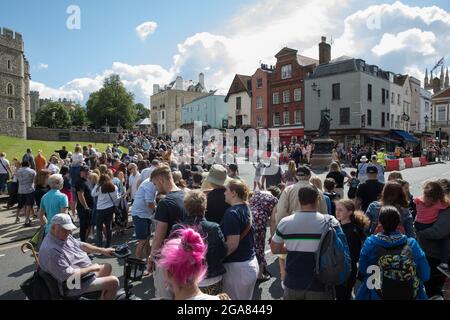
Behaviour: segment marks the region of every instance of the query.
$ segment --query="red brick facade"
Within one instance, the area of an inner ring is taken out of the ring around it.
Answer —
[[[297,55],[297,51],[289,48],[283,48],[276,56],[277,62],[274,70],[270,77],[268,99],[269,104],[268,123],[268,127],[279,129],[281,134],[283,130],[292,130],[293,127],[299,129],[304,128],[304,121],[305,117],[304,112],[305,108],[304,103],[304,81],[318,63],[318,61]],[[276,113],[279,115],[277,123],[274,122]],[[278,102],[274,98],[274,94],[278,94]],[[289,118],[285,117],[287,111]],[[296,137],[301,140],[304,137]]]
[[[272,71],[263,65],[262,67],[257,69],[255,73],[252,77],[252,105],[251,112],[252,120],[251,122],[252,128],[268,128],[269,124],[269,120],[268,116],[269,112],[269,99],[268,95],[269,91],[269,84],[270,76]]]

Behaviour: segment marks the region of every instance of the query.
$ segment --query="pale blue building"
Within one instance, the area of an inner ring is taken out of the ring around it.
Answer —
[[[211,92],[209,95],[193,100],[193,101],[182,106],[181,117],[182,128],[188,129],[192,129],[195,121],[201,121],[203,126],[204,127],[209,126],[216,129],[228,128],[228,106],[225,102],[225,95],[214,95],[215,92]]]

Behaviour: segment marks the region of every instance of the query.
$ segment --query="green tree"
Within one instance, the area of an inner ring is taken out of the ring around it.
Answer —
[[[103,88],[98,91],[91,94],[86,104],[87,108],[87,117],[94,125],[97,128],[101,127],[107,123],[111,126],[115,126],[119,124],[123,127],[128,128],[132,128],[136,118],[136,112],[134,106],[134,97],[132,93],[128,92],[120,80],[120,76],[114,74],[104,80]]]
[[[71,119],[69,113],[64,105],[60,103],[56,102],[51,102],[44,107],[40,109],[36,114],[36,119],[34,123],[37,126],[52,128],[56,128],[60,129],[67,128],[71,126]]]
[[[75,108],[70,111],[70,115],[73,127],[74,126],[82,126],[87,125],[88,121],[86,109],[80,106],[76,106]]]
[[[135,121],[140,121],[138,120],[149,118],[150,116],[150,110],[146,108],[145,107],[142,103],[138,103],[134,105],[134,108],[136,113],[136,117]]]

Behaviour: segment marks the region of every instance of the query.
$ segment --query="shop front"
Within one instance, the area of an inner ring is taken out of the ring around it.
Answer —
[[[280,146],[284,144],[287,145],[294,143],[294,144],[301,143],[304,139],[304,128],[303,126],[301,127],[283,127],[273,128],[269,129],[271,133],[271,136],[273,136],[273,132],[278,129],[279,136]]]

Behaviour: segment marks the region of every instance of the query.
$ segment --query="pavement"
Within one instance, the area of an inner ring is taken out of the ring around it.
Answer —
[[[36,269],[33,258],[30,252],[23,254],[20,250],[20,246],[32,237],[38,229],[38,221],[35,221],[34,226],[27,228],[23,228],[23,212],[21,223],[15,224],[15,210],[7,210],[3,209],[4,204],[0,204],[0,300],[22,300],[26,298],[19,287],[20,283],[29,278]],[[415,196],[420,195],[422,183],[428,179],[446,178],[450,179],[450,162],[443,164],[437,164],[432,166],[409,169],[402,171],[403,178],[410,182],[411,193]],[[270,247],[266,244],[266,259],[268,263],[268,271],[274,276],[270,280],[256,285],[254,295],[254,300],[277,300],[282,298],[283,293],[279,279],[279,270],[277,257],[270,253]],[[150,276],[135,284],[133,291],[137,297],[145,300],[154,298],[153,278]],[[94,257],[94,263],[110,263],[113,268],[113,274],[119,277],[123,287],[123,263],[114,258]],[[113,237],[113,244],[129,243],[130,249],[134,250],[136,242],[133,238],[133,228],[127,230],[124,236],[117,235]],[[252,188],[253,184],[254,167],[250,164],[239,164],[240,175]],[[325,179],[326,173],[317,173],[321,179]],[[349,171],[351,169],[347,168],[343,170]],[[450,285],[448,291],[450,294]]]

